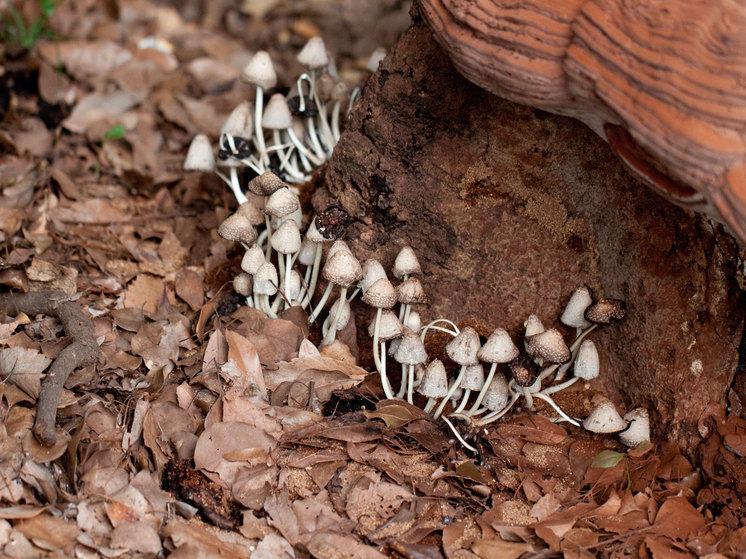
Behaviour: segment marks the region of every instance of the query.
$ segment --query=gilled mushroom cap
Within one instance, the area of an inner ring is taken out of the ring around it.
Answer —
[[[458,333],[445,347],[447,354],[452,360],[460,365],[476,365],[479,361],[477,356],[480,348],[480,343],[479,336],[473,328],[467,326]]]
[[[574,375],[584,380],[591,380],[598,377],[600,372],[600,362],[598,352],[594,342],[586,339],[580,345],[574,364]]]
[[[317,36],[310,39],[299,53],[297,57],[298,62],[311,69],[318,69],[327,65],[329,61],[324,42],[322,38]]]
[[[265,224],[264,215],[261,210],[260,211],[250,200],[241,204],[236,211],[236,213],[245,216],[253,226],[257,227]]]
[[[215,160],[209,138],[204,134],[197,134],[193,139],[190,145],[183,167],[185,171],[213,171],[215,168]]]
[[[316,227],[320,235],[326,240],[336,240],[342,237],[350,222],[350,217],[348,212],[338,205],[332,204],[322,211],[318,213],[314,219]]]
[[[516,384],[523,387],[530,387],[538,380],[539,370],[535,363],[525,355],[520,355],[509,363],[509,368],[512,376]]]
[[[627,422],[620,416],[612,402],[608,400],[605,400],[594,408],[588,417],[582,422],[582,426],[587,430],[598,434],[613,433],[621,431],[627,427]]]
[[[585,314],[585,318],[592,323],[604,324],[608,324],[613,321],[622,319],[626,314],[627,309],[626,304],[623,300],[610,298],[600,300],[586,309]]]
[[[380,63],[386,56],[386,49],[382,47],[377,47],[370,56],[366,65],[367,70],[372,73],[376,71]]]
[[[328,281],[343,287],[349,287],[359,280],[362,276],[362,269],[358,261],[350,251],[338,250],[325,264],[322,273],[323,277]]]
[[[288,188],[284,187],[276,190],[269,196],[265,205],[265,212],[271,216],[279,218],[287,216],[293,212],[300,208],[300,202],[297,196]]]
[[[252,126],[252,118],[251,114],[252,110],[251,104],[247,101],[243,101],[236,106],[231,112],[222,126],[220,132],[221,136],[226,135],[242,137],[247,137],[245,136],[247,129],[251,130]],[[250,131],[248,137],[252,135]]]
[[[376,308],[380,308],[389,309],[395,305],[397,301],[396,293],[394,288],[390,281],[384,277],[374,282],[362,296],[362,300],[369,305]]]
[[[278,190],[286,187],[285,183],[271,171],[268,171],[253,178],[247,185],[248,190],[253,193],[260,196],[269,196]]]
[[[418,335],[412,331],[406,330],[394,356],[395,361],[402,364],[413,365],[424,363],[427,359],[427,354],[423,343]]]
[[[396,314],[387,310],[382,312],[380,320],[379,333],[379,341],[384,341],[393,340],[400,337],[403,331],[403,327]],[[371,338],[374,338],[375,319],[369,324],[368,332]]]
[[[480,362],[476,364],[468,366],[464,369],[464,374],[460,383],[460,387],[466,390],[477,391],[481,390],[484,385],[485,377],[483,367]]]
[[[496,328],[478,352],[478,357],[481,361],[491,363],[507,363],[513,360],[519,355],[519,351],[513,342],[506,330],[502,328]]]
[[[325,242],[329,240],[322,236],[318,230],[315,224],[315,217],[311,222],[308,227],[305,235],[305,239],[315,243],[321,243]]]
[[[266,261],[264,252],[258,245],[252,245],[245,253],[242,259],[241,266],[242,270],[249,274],[253,275],[256,274],[259,269]]]
[[[241,272],[234,277],[233,282],[233,287],[234,291],[240,295],[247,297],[252,294],[252,285],[253,281],[251,275],[245,272]]]
[[[426,302],[427,298],[420,280],[414,277],[410,277],[397,286],[396,291],[399,302],[406,304],[414,304]]]
[[[546,329],[536,314],[531,314],[524,323],[525,329],[524,337],[526,338],[542,332]]]
[[[351,253],[349,246],[344,241],[338,240],[333,242],[328,251],[326,257],[326,261],[330,260],[337,252],[342,251],[346,252]],[[361,270],[362,273],[362,267]]]
[[[419,332],[421,328],[421,319],[420,315],[417,311],[411,310],[405,321],[405,326],[415,332]]]
[[[277,77],[269,54],[265,51],[257,51],[242,71],[240,77],[241,81],[252,84],[263,89],[270,89],[276,86],[277,82]]]
[[[275,267],[272,263],[266,262],[260,266],[260,267],[254,275],[254,293],[271,296],[277,292],[278,278],[277,271]]]
[[[220,225],[217,231],[220,236],[229,241],[240,242],[247,244],[253,244],[257,237],[255,229],[246,217],[238,213],[234,213],[226,218]]]
[[[447,373],[444,364],[438,359],[433,359],[425,369],[424,374],[418,389],[418,392],[424,396],[431,398],[443,398],[447,395],[448,387]]]
[[[280,93],[276,93],[271,96],[264,110],[262,121],[262,126],[269,130],[284,130],[292,126],[292,116],[284,95]]]
[[[574,291],[559,320],[564,324],[571,327],[584,329],[590,326],[590,322],[587,321],[584,316],[585,311],[592,303],[592,299],[589,291],[586,286],[582,286]]]
[[[508,382],[502,373],[497,373],[493,378],[486,390],[483,398],[482,403],[486,408],[492,411],[502,410],[507,404],[510,398],[510,392]]]
[[[650,426],[648,409],[642,408],[636,408],[626,413],[623,419],[628,422],[628,427],[623,431],[619,433],[619,438],[622,443],[629,447],[634,447],[646,441],[650,441]]]
[[[303,241],[297,259],[299,263],[305,266],[309,266],[312,265],[315,259],[316,249],[316,244],[311,241],[306,237]]]
[[[570,359],[570,351],[566,344],[560,332],[556,329],[552,328],[543,332],[527,337],[525,341],[526,349],[529,355],[535,359],[540,359],[546,362],[555,363],[564,363]]]
[[[290,220],[282,223],[278,229],[273,234],[271,238],[271,245],[273,249],[282,254],[292,254],[300,250],[301,242],[300,234],[296,221]]]
[[[414,250],[409,246],[405,246],[400,251],[396,257],[392,269],[393,275],[397,278],[401,278],[406,275],[407,276],[421,273],[420,265]]]
[[[363,276],[358,283],[358,287],[365,293],[377,280],[388,278],[383,267],[379,261],[375,259],[366,259],[362,266]]]

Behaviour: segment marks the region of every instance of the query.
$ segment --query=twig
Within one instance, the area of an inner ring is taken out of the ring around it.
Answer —
[[[38,401],[37,412],[33,430],[37,439],[42,445],[53,446],[56,441],[55,427],[57,406],[66,380],[74,369],[96,362],[100,352],[94,336],[94,328],[90,319],[76,303],[72,301],[61,291],[39,291],[37,292],[10,294],[0,294],[0,309],[11,315],[22,313],[32,315],[43,314],[55,317],[60,321],[67,336],[72,338],[73,342],[62,350],[52,364],[42,383]]]

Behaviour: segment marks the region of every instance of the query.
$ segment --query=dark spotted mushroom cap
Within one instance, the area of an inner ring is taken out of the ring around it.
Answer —
[[[600,300],[586,309],[585,313],[585,317],[588,321],[599,324],[608,324],[616,320],[620,320],[626,315],[627,309],[626,304],[623,300],[610,298]]]

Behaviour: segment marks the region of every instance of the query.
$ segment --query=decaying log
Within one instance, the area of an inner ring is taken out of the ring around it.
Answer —
[[[33,315],[45,314],[57,318],[63,327],[65,333],[73,341],[61,351],[51,365],[42,382],[33,432],[39,442],[44,445],[51,446],[57,441],[55,429],[57,405],[68,376],[77,368],[93,363],[97,360],[100,351],[95,339],[93,325],[90,319],[81,309],[77,303],[70,301],[68,296],[60,291],[39,291],[35,292],[12,294],[0,294],[0,309],[11,315],[22,313]]]
[[[527,315],[537,313],[547,327],[555,324],[573,290],[585,283],[596,297],[618,297],[628,302],[629,314],[622,322],[593,333],[602,355],[602,375],[593,385],[625,409],[648,406],[657,437],[679,441],[686,447],[698,440],[697,419],[709,401],[724,402],[735,371],[744,319],[736,276],[738,253],[735,240],[703,216],[684,211],[651,192],[630,175],[604,142],[579,122],[506,101],[463,79],[431,36],[431,32],[415,13],[415,22],[369,82],[325,171],[323,186],[313,195],[317,210],[338,202],[353,218],[347,236],[359,258],[378,257],[388,270],[402,245],[413,245],[425,272],[422,279],[430,304],[422,309],[424,320],[441,317],[478,326],[483,334],[502,326],[519,342]],[[370,318],[360,306],[363,322]]]
[[[421,11],[459,71],[473,82],[507,99],[579,119],[608,141],[637,176],[676,204],[704,212],[725,222],[742,243],[746,243],[746,24],[746,4],[733,0],[485,0],[421,0]]]

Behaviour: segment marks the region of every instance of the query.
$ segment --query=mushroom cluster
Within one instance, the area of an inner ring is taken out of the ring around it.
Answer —
[[[320,37],[312,37],[298,55],[297,60],[306,68],[286,94],[276,92],[270,95],[279,82],[270,55],[264,51],[256,52],[240,74],[240,80],[255,89],[254,105],[245,100],[235,107],[221,128],[216,161],[209,140],[205,134],[196,135],[190,146],[184,166],[185,170],[215,172],[232,190],[239,204],[246,202],[247,198],[240,184],[238,170],[248,168],[258,176],[270,170],[290,184],[309,181],[311,172],[326,161],[332,153],[341,133],[341,116],[350,110],[359,94],[359,88],[352,88],[339,78],[335,64]]]

